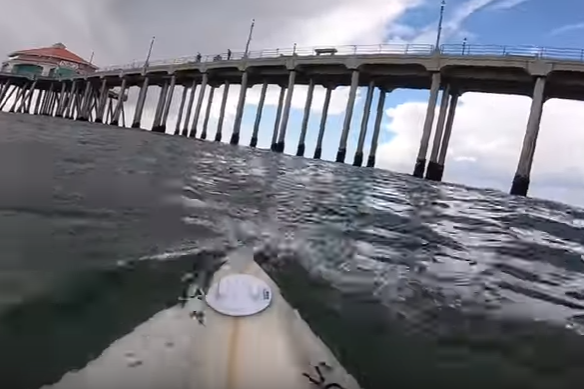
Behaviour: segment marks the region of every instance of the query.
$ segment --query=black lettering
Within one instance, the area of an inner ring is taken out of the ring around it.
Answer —
[[[316,366],[312,366],[316,373],[317,377],[312,376],[307,373],[302,373],[311,383],[315,385],[319,388],[326,389],[344,389],[340,384],[333,382],[327,382],[327,380],[324,376],[319,366],[315,365]],[[329,367],[325,362],[321,362],[320,365]]]

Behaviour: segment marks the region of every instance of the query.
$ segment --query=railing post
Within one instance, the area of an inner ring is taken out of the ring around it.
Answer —
[[[543,58],[544,52],[544,47],[541,47],[539,51],[539,58]]]
[[[406,44],[405,54],[408,54],[410,44]]]
[[[353,46],[354,50],[354,53],[353,54],[355,55],[357,51],[357,45],[355,45]]]
[[[383,53],[382,52],[382,44],[379,44],[379,54]]]
[[[503,50],[502,55],[505,56],[506,54],[506,46],[503,46]]]

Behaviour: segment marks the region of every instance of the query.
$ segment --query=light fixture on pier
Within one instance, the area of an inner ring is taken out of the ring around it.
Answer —
[[[440,43],[442,31],[443,17],[446,3],[445,0],[442,0],[440,10],[440,14],[439,18],[438,29],[436,38],[435,51],[440,51]]]
[[[254,28],[255,24],[255,19],[252,19],[252,21],[250,27],[249,33],[245,48],[244,54],[244,58],[247,58],[249,52],[249,48],[252,38]]]
[[[153,36],[151,40],[149,48],[146,59],[144,65],[143,72],[145,73],[147,68],[148,68],[151,55],[153,47],[155,40],[155,36]]]

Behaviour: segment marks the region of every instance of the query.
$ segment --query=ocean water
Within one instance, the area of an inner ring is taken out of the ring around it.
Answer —
[[[83,368],[111,344],[160,311],[175,304],[182,289],[181,278],[186,272],[215,263],[237,247],[252,247],[263,268],[278,282],[285,296],[365,388],[581,388],[584,381],[584,210],[546,201],[511,197],[503,193],[428,182],[389,172],[281,155],[266,151],[132,130],[42,117],[0,114],[0,388],[36,388],[58,382],[65,373]]]

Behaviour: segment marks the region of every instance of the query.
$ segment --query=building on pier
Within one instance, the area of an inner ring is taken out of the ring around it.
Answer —
[[[68,77],[76,75],[93,73],[97,70],[97,66],[75,54],[68,50],[63,43],[57,43],[49,47],[36,48],[16,51],[9,54],[8,59],[1,64],[1,72],[28,75],[34,75],[48,77]]]

